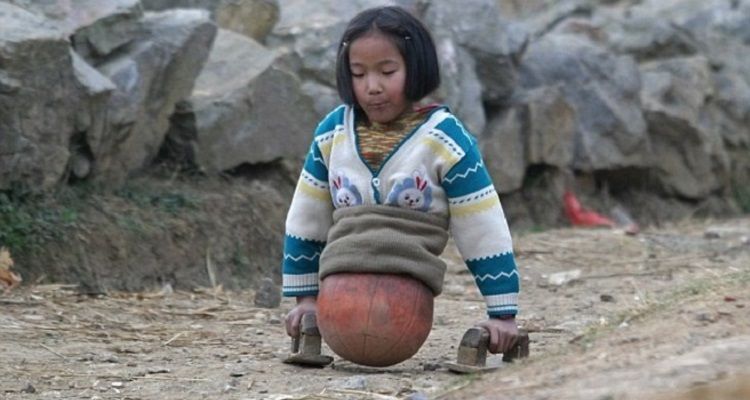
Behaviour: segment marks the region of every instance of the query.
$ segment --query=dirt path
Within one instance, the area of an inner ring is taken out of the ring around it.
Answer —
[[[281,322],[292,301],[286,299],[278,309],[254,308],[251,292],[223,292],[112,294],[101,298],[80,297],[70,288],[53,285],[22,288],[0,297],[0,397],[5,399],[50,398],[123,399],[378,399],[597,399],[649,398],[661,392],[732,377],[750,368],[750,218],[727,221],[683,224],[676,227],[648,230],[635,237],[615,231],[557,230],[515,238],[523,285],[521,324],[531,331],[532,357],[522,362],[504,366],[498,372],[477,377],[456,376],[446,371],[440,364],[454,359],[457,344],[464,330],[483,317],[484,306],[473,283],[452,247],[443,255],[450,264],[445,291],[436,301],[434,328],[422,349],[411,360],[387,369],[362,368],[337,358],[331,368],[309,370],[280,363],[290,347]]]

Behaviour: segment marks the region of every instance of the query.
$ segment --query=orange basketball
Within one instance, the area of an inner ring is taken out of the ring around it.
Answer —
[[[317,303],[317,320],[319,329],[323,338],[333,352],[345,359],[361,365],[380,367],[396,364],[413,356],[420,348],[428,336],[432,326],[433,310],[433,292],[419,280],[406,275],[362,273],[340,273],[327,276],[321,283]]]

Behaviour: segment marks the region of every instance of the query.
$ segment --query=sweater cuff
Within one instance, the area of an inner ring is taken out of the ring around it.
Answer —
[[[282,276],[282,293],[284,297],[315,296],[318,294],[319,289],[318,272],[313,273],[299,274],[294,274],[284,273]]]

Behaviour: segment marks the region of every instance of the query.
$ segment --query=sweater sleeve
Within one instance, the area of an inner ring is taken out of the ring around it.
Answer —
[[[325,246],[328,231],[332,224],[333,207],[328,182],[328,169],[321,149],[332,136],[332,131],[336,129],[333,112],[319,124],[304,163],[286,219],[282,271],[282,290],[284,296],[298,296],[317,295],[319,287],[318,271],[320,255]]]
[[[476,141],[471,135],[463,131],[457,141],[465,152],[464,156],[450,168],[443,178],[442,185],[448,197],[451,220],[450,229],[460,253],[472,274],[478,287],[486,302],[488,315],[492,317],[515,315],[518,310],[519,276],[513,253],[512,240],[506,219],[497,193],[486,169]]]

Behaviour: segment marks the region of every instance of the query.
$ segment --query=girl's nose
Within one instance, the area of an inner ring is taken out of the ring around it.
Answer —
[[[382,91],[382,87],[379,80],[375,77],[369,77],[367,83],[367,93],[372,95],[381,93]]]

